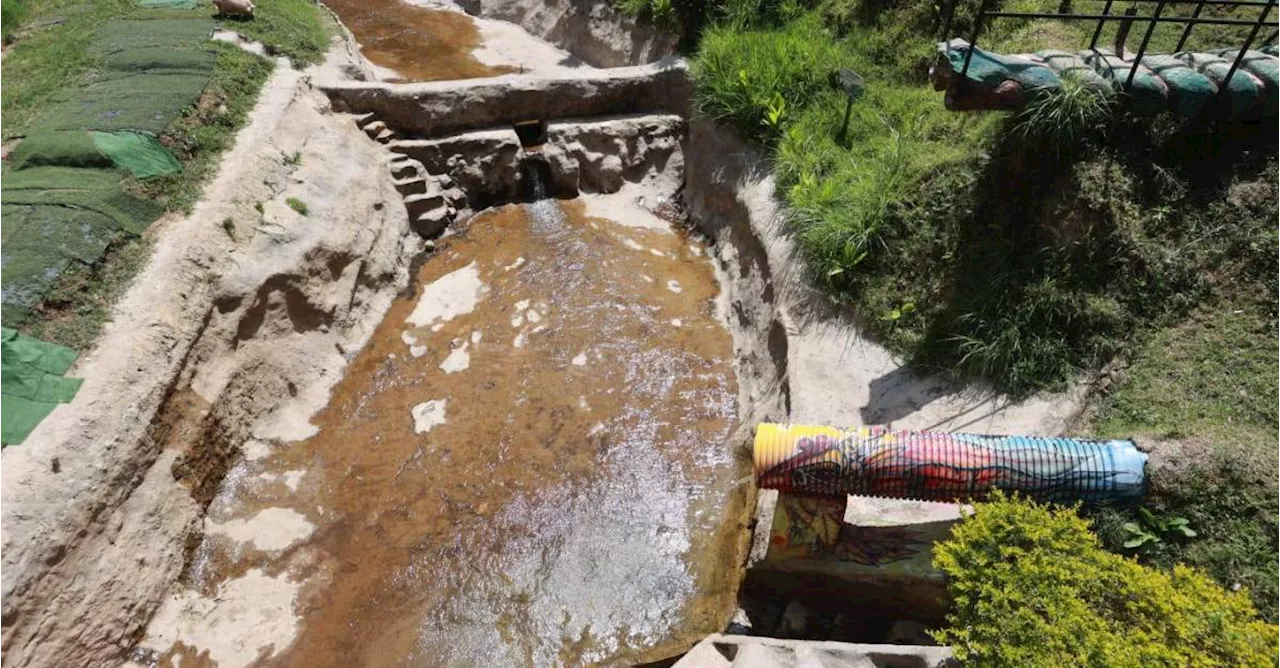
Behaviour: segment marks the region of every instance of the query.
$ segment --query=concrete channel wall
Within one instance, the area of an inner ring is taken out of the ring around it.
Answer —
[[[583,69],[580,75],[560,77],[539,77],[528,75],[507,75],[493,78],[408,84],[358,82],[323,82],[318,85],[330,98],[336,111],[360,114],[372,113],[405,136],[431,137],[514,124],[521,121],[645,113],[689,114],[692,89],[687,63],[681,59],[668,59],[653,64],[604,70]]]

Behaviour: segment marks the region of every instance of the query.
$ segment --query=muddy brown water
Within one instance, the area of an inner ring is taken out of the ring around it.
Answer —
[[[355,37],[361,48],[361,53],[374,64],[394,70],[402,80],[416,82],[486,77],[516,71],[509,67],[494,67],[483,64],[471,55],[480,42],[479,31],[471,17],[461,12],[434,9],[412,5],[404,0],[323,0]]]
[[[253,568],[307,581],[295,607],[300,619],[296,641],[268,663],[287,666],[531,666],[629,663],[657,658],[724,626],[733,605],[740,554],[745,465],[731,455],[738,414],[732,343],[715,310],[717,284],[701,242],[670,230],[641,229],[587,216],[580,202],[511,205],[480,214],[458,235],[445,239],[419,270],[415,294],[397,300],[335,388],[329,405],[313,419],[320,432],[308,440],[281,445],[269,458],[234,469],[209,512],[216,520],[250,517],[266,508],[285,507],[303,514],[316,527],[306,540],[273,553],[207,536],[189,575],[193,585],[212,595],[220,584]],[[294,492],[279,484],[253,485],[251,477],[306,471]],[[176,660],[186,648],[174,647],[166,658]]]

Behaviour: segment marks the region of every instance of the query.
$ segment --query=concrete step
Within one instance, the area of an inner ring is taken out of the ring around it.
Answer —
[[[369,138],[375,138],[382,132],[387,130],[386,124],[380,120],[375,120],[361,127],[362,129]]]
[[[388,128],[389,129],[384,129],[375,136],[373,138],[380,143],[387,144],[394,140],[396,136],[395,132]]]
[[[354,118],[356,125],[362,129],[368,124],[376,120],[376,114],[372,112],[366,112],[368,113],[355,114]]]
[[[390,169],[391,173],[394,178],[423,178],[426,174],[425,168],[420,161],[403,156],[393,159],[390,165]]]
[[[422,194],[415,194],[404,197],[404,203],[409,216],[410,220],[416,220],[424,214],[435,209],[443,209],[447,205],[445,198],[440,193],[424,193]]]
[[[393,180],[393,182],[397,190],[402,196],[406,196],[418,194],[424,194],[428,192],[428,184],[426,180],[419,176]]]

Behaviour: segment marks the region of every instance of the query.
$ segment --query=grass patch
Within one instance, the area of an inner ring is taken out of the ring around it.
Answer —
[[[298,198],[291,197],[286,199],[287,205],[296,212],[303,216],[308,216],[308,207],[306,203]]]
[[[1247,587],[1259,611],[1270,621],[1277,620],[1278,540],[1276,434],[1280,421],[1277,417],[1277,327],[1274,304],[1247,291],[1229,290],[1227,295],[1200,306],[1184,321],[1156,332],[1136,350],[1131,366],[1113,393],[1102,400],[1092,427],[1102,436],[1140,435],[1162,442],[1161,448],[1182,448],[1179,464],[1155,470],[1147,504],[1157,513],[1186,518],[1197,535],[1192,539],[1166,540],[1140,552],[1141,560],[1166,568],[1180,562],[1202,568],[1226,586]],[[1105,545],[1125,554],[1123,523],[1138,520],[1134,509],[1102,510],[1095,519]]]
[[[318,8],[314,0],[272,0],[255,4],[254,18],[219,17],[223,27],[265,44],[274,52],[289,57],[295,67],[304,67],[322,60],[336,28],[329,16]]]

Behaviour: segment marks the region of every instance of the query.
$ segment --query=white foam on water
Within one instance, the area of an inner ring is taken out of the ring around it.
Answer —
[[[437,399],[415,405],[411,410],[415,434],[423,434],[429,432],[432,428],[446,423],[446,413],[447,399]]]
[[[486,286],[481,280],[477,265],[474,261],[468,265],[444,276],[424,287],[422,294],[413,311],[405,321],[417,326],[432,325],[435,332],[437,326],[442,326],[441,321],[449,321],[456,317],[473,311],[486,290]]]
[[[470,359],[470,355],[468,351],[468,343],[463,343],[460,347],[454,348],[441,364],[439,368],[447,374],[463,371],[469,367]]]

